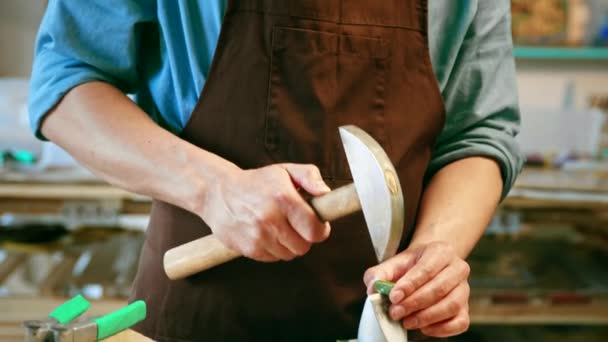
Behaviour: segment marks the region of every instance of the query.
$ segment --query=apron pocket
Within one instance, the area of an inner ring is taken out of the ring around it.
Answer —
[[[323,176],[335,180],[351,178],[337,130],[340,125],[355,124],[382,141],[384,137],[384,88],[385,80],[384,65],[390,54],[390,45],[387,40],[317,31],[299,28],[274,27],[272,33],[272,45],[264,140],[265,148],[275,162],[311,163],[318,166]]]

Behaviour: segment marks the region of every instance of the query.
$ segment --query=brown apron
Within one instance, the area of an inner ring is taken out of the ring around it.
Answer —
[[[405,194],[406,224],[402,247],[406,246],[415,218],[425,172],[434,142],[444,124],[444,107],[431,65],[427,41],[427,0],[421,0],[289,0],[235,0],[228,3],[218,44],[208,78],[196,107],[182,134],[183,139],[229,160],[244,168],[255,168],[278,162],[311,163],[317,165],[330,186],[334,187],[352,180],[337,131],[339,125],[354,124],[371,134],[386,150],[396,167]],[[155,201],[131,299],[144,299],[148,306],[148,317],[136,330],[158,341],[327,341],[355,337],[365,296],[362,277],[365,270],[377,262],[362,214],[357,214],[332,223],[332,235],[326,242],[314,246],[307,255],[289,262],[261,263],[243,258],[179,281],[169,281],[162,268],[162,255],[168,249],[211,233],[209,227],[196,215],[164,202]]]

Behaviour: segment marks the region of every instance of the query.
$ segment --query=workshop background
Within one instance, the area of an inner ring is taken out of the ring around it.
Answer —
[[[608,0],[513,0],[513,28],[522,118],[522,132],[518,138],[528,159],[525,169],[469,260],[472,266],[471,329],[455,341],[608,341],[608,97]],[[0,1],[0,341],[23,341],[22,320],[42,318],[65,299],[80,293],[93,301],[92,313],[106,313],[125,305],[147,222],[150,200],[101,183],[52,143],[43,143],[34,139],[29,130],[26,103],[35,36],[46,2],[38,0]]]

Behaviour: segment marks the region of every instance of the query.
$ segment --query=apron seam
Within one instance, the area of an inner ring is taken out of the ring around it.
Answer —
[[[306,20],[316,22],[321,22],[331,24],[352,26],[373,27],[385,28],[392,29],[401,29],[410,31],[421,32],[427,32],[423,27],[418,28],[414,27],[397,25],[393,25],[373,23],[360,23],[348,21],[342,22],[337,23],[336,21],[330,19],[316,18],[278,13],[274,13],[266,11],[252,10],[240,9],[231,13],[232,15],[236,15],[240,13],[253,13],[268,16],[281,17],[292,18],[300,20]]]

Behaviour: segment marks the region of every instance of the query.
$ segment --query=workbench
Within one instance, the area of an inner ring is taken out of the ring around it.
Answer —
[[[543,169],[525,169],[510,194],[501,205],[500,215],[517,213],[519,219],[528,222],[547,223],[547,228],[552,223],[570,223],[605,233],[608,226],[608,175],[604,172],[572,171],[562,171]],[[67,208],[88,207],[110,208],[114,214],[125,217],[147,215],[150,209],[151,200],[97,181],[62,182],[22,181],[3,181],[0,174],[0,214],[7,213],[30,215],[64,215]],[[473,290],[470,305],[472,324],[563,324],[586,325],[608,325],[608,299],[604,296],[594,297],[590,302],[556,305],[536,299],[526,303],[511,302],[497,303],[485,294]],[[48,297],[26,298],[0,297],[0,340],[17,335],[19,330],[17,323],[26,318],[31,318],[48,311],[52,305],[65,299]],[[103,311],[110,311],[124,305],[124,300],[113,299],[100,301],[93,305]],[[22,310],[11,314],[11,308]]]

